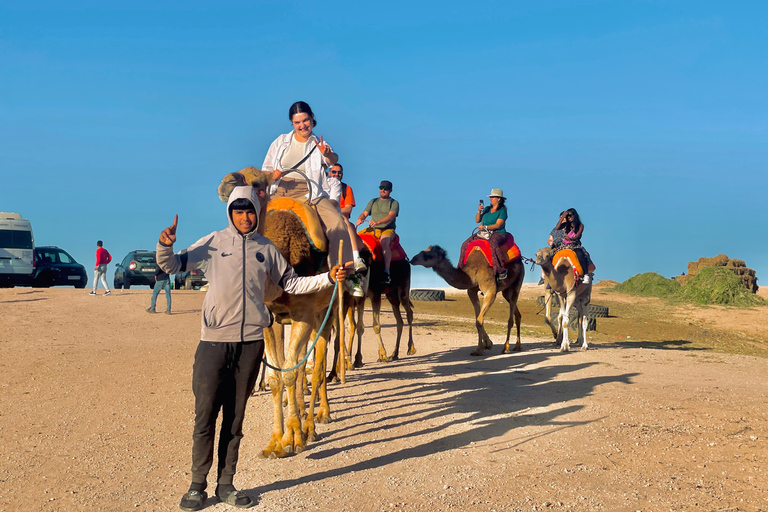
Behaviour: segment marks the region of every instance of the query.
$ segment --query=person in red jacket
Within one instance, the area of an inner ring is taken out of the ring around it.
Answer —
[[[96,262],[94,273],[94,277],[93,288],[89,295],[97,295],[96,292],[99,279],[101,279],[102,284],[106,291],[104,294],[105,296],[111,293],[107,284],[106,278],[107,266],[112,260],[110,253],[105,249],[103,247],[103,241],[97,241]]]

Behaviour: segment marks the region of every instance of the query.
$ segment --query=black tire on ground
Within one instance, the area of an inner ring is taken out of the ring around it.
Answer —
[[[130,279],[126,277],[125,277],[122,284],[123,284],[123,288],[127,290],[128,289],[130,289],[131,285]]]
[[[85,283],[81,283],[74,286],[76,287],[74,288],[81,289],[85,288]]]
[[[587,317],[588,320],[587,325],[587,331],[596,331],[596,319],[592,317]],[[569,320],[569,328],[575,331],[579,329],[579,326],[575,315]]]
[[[155,285],[154,281],[153,283],[152,281],[149,285],[150,289],[153,289]]]
[[[441,301],[445,300],[445,294],[444,290],[416,289],[412,289],[410,292],[410,299],[416,301]]]
[[[609,308],[606,306],[591,304],[589,304],[588,309],[586,313],[588,317],[592,318],[607,317],[609,316]]]

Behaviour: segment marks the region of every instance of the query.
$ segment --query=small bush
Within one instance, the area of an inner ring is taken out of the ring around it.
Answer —
[[[634,295],[651,296],[663,298],[674,298],[680,290],[681,286],[676,280],[666,278],[654,272],[649,273],[639,274],[634,276],[613,288],[613,291]]]
[[[712,304],[742,306],[750,306],[764,304],[763,300],[747,290],[739,277],[731,271],[723,267],[705,267],[684,286],[680,289],[679,298],[685,301],[701,304]]]

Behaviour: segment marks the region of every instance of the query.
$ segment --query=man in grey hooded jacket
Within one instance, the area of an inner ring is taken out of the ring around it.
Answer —
[[[216,421],[221,408],[222,420],[218,446],[218,469],[216,495],[223,502],[243,509],[253,505],[253,499],[233,486],[247,400],[255,386],[264,349],[263,329],[271,324],[271,317],[264,303],[264,289],[267,278],[291,294],[312,293],[330,287],[336,279],[344,279],[344,269],[336,266],[327,273],[306,277],[298,277],[271,241],[256,232],[260,207],[259,199],[252,187],[244,186],[233,189],[227,205],[228,227],[205,236],[186,249],[174,254],[178,216],[174,218],[174,223],[162,232],[157,247],[157,263],[167,273],[180,273],[195,269],[203,270],[210,286],[204,299],[201,321],[201,336],[193,364],[193,391],[195,398],[195,420],[192,454],[192,485],[179,504],[182,510],[202,510],[206,498],[207,476],[212,465]]]

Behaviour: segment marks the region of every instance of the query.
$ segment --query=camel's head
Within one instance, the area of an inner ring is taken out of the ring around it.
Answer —
[[[554,250],[550,247],[546,247],[537,251],[536,256],[536,264],[538,265],[551,264],[554,254]]]
[[[447,259],[447,254],[445,250],[438,245],[428,247],[426,250],[420,252],[414,257],[410,261],[412,265],[418,265],[430,268],[435,266],[439,262]]]
[[[235,187],[247,185],[253,186],[264,206],[269,201],[264,199],[268,193],[268,189],[272,182],[272,177],[271,173],[264,172],[254,167],[247,167],[239,171],[227,174],[221,181],[218,187],[218,193],[219,197],[223,202],[227,202],[232,191]]]

